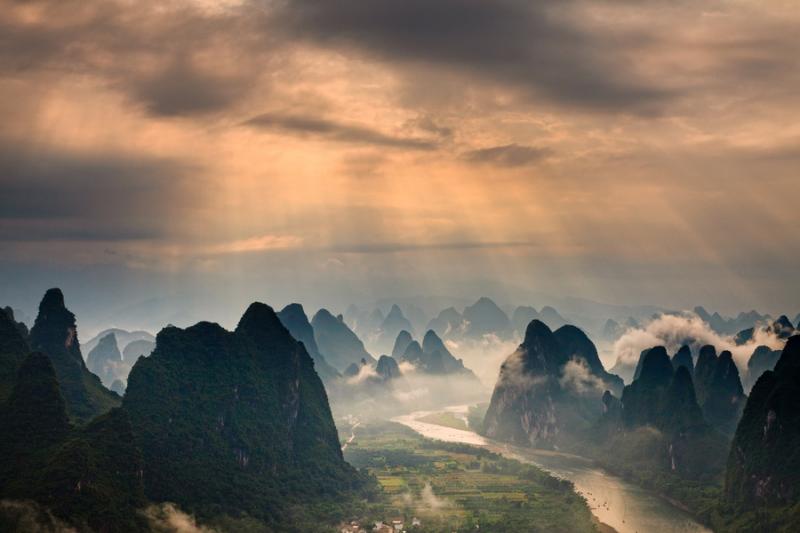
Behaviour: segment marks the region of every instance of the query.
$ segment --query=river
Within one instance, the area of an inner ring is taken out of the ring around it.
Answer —
[[[620,533],[711,533],[708,529],[696,522],[689,514],[650,492],[593,466],[590,460],[574,455],[516,447],[485,438],[471,431],[461,430],[423,422],[418,419],[433,412],[421,411],[394,418],[395,422],[403,424],[426,437],[443,441],[463,443],[483,447],[491,451],[519,461],[534,464],[558,477],[572,481],[576,490],[586,498],[593,514],[602,522],[612,527]],[[467,406],[455,406],[445,410],[461,415],[465,421]]]

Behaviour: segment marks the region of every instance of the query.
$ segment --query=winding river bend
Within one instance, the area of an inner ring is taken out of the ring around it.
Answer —
[[[471,431],[461,430],[420,421],[419,419],[431,413],[426,411],[397,417],[393,420],[414,430],[425,437],[450,442],[456,442],[479,446],[512,459],[534,464],[558,477],[572,481],[577,491],[586,498],[593,514],[602,522],[612,527],[620,533],[711,533],[708,529],[698,523],[687,513],[652,493],[594,467],[588,459],[568,454],[520,448],[485,438]],[[467,406],[456,406],[445,410],[465,416]]]

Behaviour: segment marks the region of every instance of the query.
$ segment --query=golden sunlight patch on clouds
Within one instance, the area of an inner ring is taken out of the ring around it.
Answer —
[[[557,14],[586,41],[613,51],[613,68],[607,72],[609,101],[597,101],[583,71],[574,80],[567,61],[535,61],[504,70],[502,53],[474,66],[460,43],[432,41],[442,47],[425,56],[409,42],[406,49],[377,54],[365,43],[280,36],[262,7],[254,10],[249,2],[201,2],[197,14],[189,1],[163,7],[148,3],[87,4],[64,19],[45,16],[63,9],[44,1],[6,13],[6,22],[37,43],[42,32],[57,45],[66,37],[80,37],[71,47],[47,49],[21,66],[8,59],[11,75],[0,81],[0,108],[6,118],[0,136],[14,150],[24,145],[34,162],[47,149],[91,162],[98,179],[92,187],[72,176],[94,202],[93,190],[122,179],[115,172],[141,158],[147,172],[179,167],[158,178],[127,176],[126,187],[108,189],[122,211],[140,187],[154,187],[159,194],[138,199],[142,205],[116,220],[112,209],[55,211],[32,222],[17,218],[4,226],[17,241],[3,245],[22,258],[45,258],[61,245],[81,263],[118,262],[143,268],[192,268],[203,255],[206,266],[261,253],[266,256],[295,252],[387,255],[385,270],[398,268],[398,255],[416,255],[402,266],[444,269],[439,264],[469,253],[472,261],[451,267],[468,270],[473,263],[521,277],[545,260],[573,260],[590,273],[601,262],[662,263],[690,259],[720,267],[743,257],[797,257],[796,212],[781,206],[799,192],[800,127],[798,43],[786,29],[800,18],[792,4],[731,2],[709,11],[686,3],[572,3]],[[628,76],[659,89],[654,103],[632,89],[630,98],[648,100],[641,108],[613,98]],[[541,88],[557,81],[590,103],[589,108]],[[89,231],[111,226],[118,222],[119,239]],[[596,61],[591,49],[571,59]],[[33,230],[45,236],[17,243]],[[26,167],[17,174],[18,182],[30,181]],[[69,178],[53,171],[53,183]]]
[[[211,245],[201,248],[202,253],[214,255],[219,254],[230,254],[260,252],[272,250],[281,250],[299,247],[302,243],[302,239],[296,236],[276,235],[263,235],[261,236],[248,238],[215,245]]]

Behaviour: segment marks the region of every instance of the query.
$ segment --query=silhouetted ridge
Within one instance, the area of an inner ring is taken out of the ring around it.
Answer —
[[[672,365],[666,350],[663,346],[657,346],[649,350],[645,356],[643,361],[640,379],[643,383],[654,386],[662,386],[668,384],[672,377],[673,373]]]
[[[65,307],[63,293],[58,289],[49,289],[39,305],[39,312],[30,333],[30,341],[31,349],[45,353],[51,360],[63,395],[66,402],[68,414],[77,421],[87,421],[93,417],[119,405],[120,400],[118,396],[104,387],[97,376],[91,373],[86,366],[80,351],[75,316]]]
[[[60,313],[65,306],[65,300],[62,291],[58,288],[51,288],[46,291],[39,305],[39,314],[46,313],[53,311]]]
[[[691,350],[689,346],[683,345],[675,354],[672,358],[672,364],[676,372],[679,367],[684,366],[688,370],[690,375],[693,375],[694,367]]]
[[[324,387],[304,346],[295,340],[269,305],[255,302],[246,310],[234,332],[204,321],[184,330],[172,327],[163,329],[157,336],[157,347],[149,357],[140,359],[131,372],[124,401],[145,460],[145,491],[155,501],[174,501],[189,511],[203,514],[215,510],[234,514],[247,513],[274,523],[285,523],[291,505],[341,497],[361,484],[358,475],[344,462]]]
[[[260,302],[253,302],[247,309],[241,318],[236,328],[236,333],[244,334],[256,340],[268,341],[272,339],[290,337],[288,330],[284,327],[274,310],[269,306]]]

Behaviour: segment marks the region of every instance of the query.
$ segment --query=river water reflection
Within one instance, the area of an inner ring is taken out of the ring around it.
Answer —
[[[512,459],[534,464],[556,476],[572,481],[577,491],[585,497],[594,515],[602,522],[614,528],[620,533],[711,533],[708,529],[698,523],[687,513],[652,493],[594,467],[588,459],[563,453],[534,450],[512,446],[485,438],[473,432],[446,427],[417,420],[431,412],[417,412],[392,419],[427,437],[443,441],[463,443],[483,447]],[[456,413],[465,414],[468,406],[456,406],[446,410]]]

